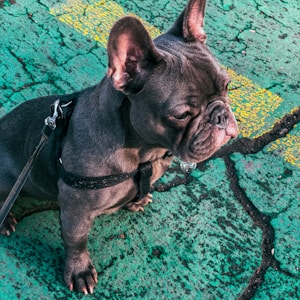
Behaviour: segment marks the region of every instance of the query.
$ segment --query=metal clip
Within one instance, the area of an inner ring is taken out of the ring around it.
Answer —
[[[57,118],[61,117],[63,113],[62,114],[62,110],[60,106],[60,99],[57,99],[52,105],[52,109],[53,111],[52,116],[48,116],[45,120],[45,125],[46,125],[52,130],[54,130],[56,127],[56,122]]]

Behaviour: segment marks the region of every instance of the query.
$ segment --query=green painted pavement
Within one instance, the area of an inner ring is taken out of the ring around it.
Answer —
[[[230,189],[223,159],[216,159],[207,163],[205,167],[194,171],[190,184],[177,186],[166,192],[154,192],[154,202],[141,214],[135,214],[124,211],[97,219],[90,234],[89,248],[99,274],[100,279],[94,295],[87,298],[102,299],[236,299],[246,287],[249,279],[261,262],[261,231],[243,210]],[[0,57],[0,114],[4,114],[20,102],[41,95],[71,92],[99,82],[106,69],[106,51],[96,40],[61,22],[50,11],[59,4],[64,5],[66,1],[23,1],[11,5],[6,1],[0,11],[0,34],[1,38]],[[208,43],[222,64],[252,80],[256,84],[280,95],[281,99],[273,103],[262,102],[265,120],[264,130],[270,129],[275,121],[294,108],[299,107],[299,3],[295,1],[224,1],[210,0],[207,8],[206,31],[209,35]],[[255,299],[300,299],[300,263],[299,259],[300,241],[299,227],[300,173],[297,165],[286,162],[284,152],[292,151],[291,157],[299,157],[299,124],[291,133],[290,144],[284,145],[284,139],[272,143],[269,150],[246,156],[238,154],[233,155],[241,185],[249,198],[258,209],[271,217],[276,236],[274,254],[286,272],[275,271],[269,267],[264,281],[255,294]],[[63,252],[59,229],[57,212],[48,211],[27,216],[18,224],[17,231],[12,237],[1,237],[0,252],[0,299],[82,299],[80,294],[68,292],[62,283],[62,268]],[[185,1],[163,1],[112,1],[128,12],[132,12],[162,31],[168,28],[185,5]],[[254,86],[247,80],[236,90],[239,80],[233,82],[232,96],[244,101],[250,109],[255,106],[245,100],[255,98],[245,96]],[[161,181],[167,183],[178,177],[183,177],[183,172],[174,167]],[[104,5],[106,1],[85,1],[85,3]],[[21,203],[14,209],[20,214]]]

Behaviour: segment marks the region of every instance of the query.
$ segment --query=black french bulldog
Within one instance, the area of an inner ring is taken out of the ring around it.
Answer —
[[[163,174],[172,160],[167,151],[171,151],[174,155],[187,162],[199,162],[205,160],[230,139],[236,137],[238,133],[236,121],[230,109],[227,88],[229,79],[224,69],[222,69],[205,44],[206,36],[203,29],[206,0],[190,0],[186,8],[170,30],[153,41],[140,21],[133,17],[125,17],[116,22],[111,31],[108,43],[109,66],[107,74],[100,84],[71,95],[46,97],[36,99],[23,103],[0,120],[1,139],[0,144],[0,200],[4,201],[26,162],[35,148],[40,138],[41,125],[49,114],[49,107],[58,98],[66,104],[72,98],[76,103],[65,133],[59,137],[55,134],[51,136],[47,144],[41,152],[21,193],[36,198],[56,199],[60,205],[61,228],[66,254],[66,262],[64,274],[65,283],[71,290],[75,289],[86,293],[92,293],[97,281],[97,273],[92,263],[87,250],[88,233],[96,216],[113,212],[123,207],[137,212],[151,201],[151,195],[147,194],[137,199],[139,184],[137,177],[129,174],[135,174],[141,164],[149,162],[152,167],[151,184]],[[76,186],[72,180],[102,178],[110,178],[119,173],[121,180],[113,185],[102,188]],[[15,229],[16,220],[10,214],[0,229],[2,234],[8,234]],[[65,173],[62,177],[62,167]]]

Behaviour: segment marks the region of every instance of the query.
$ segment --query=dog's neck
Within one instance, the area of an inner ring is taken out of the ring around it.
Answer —
[[[139,164],[148,161],[152,161],[163,156],[168,149],[165,149],[159,145],[150,144],[139,136],[132,126],[130,120],[130,113],[131,103],[127,96],[120,92],[115,90],[109,78],[105,77],[100,84],[91,88],[97,101],[89,101],[89,97],[85,98],[83,94],[77,105],[83,105],[89,108],[74,110],[72,118],[77,123],[72,125],[76,139],[72,135],[69,143],[75,145],[68,152],[73,153],[74,149],[77,149],[76,142],[84,139],[88,141],[85,149],[81,149],[80,153],[75,153],[74,156],[82,156],[89,157],[91,164],[88,169],[91,173],[82,175],[97,176],[111,174],[111,170],[116,173],[131,171],[135,170]],[[63,159],[69,171],[77,171],[72,169],[73,162],[69,160],[69,156]],[[118,114],[120,118],[114,118]],[[86,164],[85,159],[81,160]],[[102,153],[100,158],[98,153]]]

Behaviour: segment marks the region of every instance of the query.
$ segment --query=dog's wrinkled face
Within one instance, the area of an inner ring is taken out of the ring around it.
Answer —
[[[205,160],[230,139],[237,136],[237,125],[229,105],[227,90],[229,79],[226,73],[218,64],[205,45],[198,43],[190,44],[187,48],[184,43],[176,44],[177,49],[170,50],[161,43],[159,47],[165,51],[164,56],[165,66],[154,72],[150,80],[138,94],[129,96],[132,101],[131,114],[131,122],[135,129],[143,138],[152,143],[159,143],[170,150],[184,161],[197,162]]]
[[[205,44],[206,37],[203,28],[205,1],[190,1],[186,10],[179,18],[172,29],[152,42],[144,27],[135,19],[128,17],[123,19],[116,24],[112,31],[108,45],[110,65],[108,74],[111,78],[115,88],[126,94],[131,103],[131,124],[138,134],[148,143],[157,144],[169,149],[182,160],[190,162],[199,162],[205,160],[229,140],[238,134],[237,125],[229,104],[227,89],[229,79],[225,71],[220,66]]]

